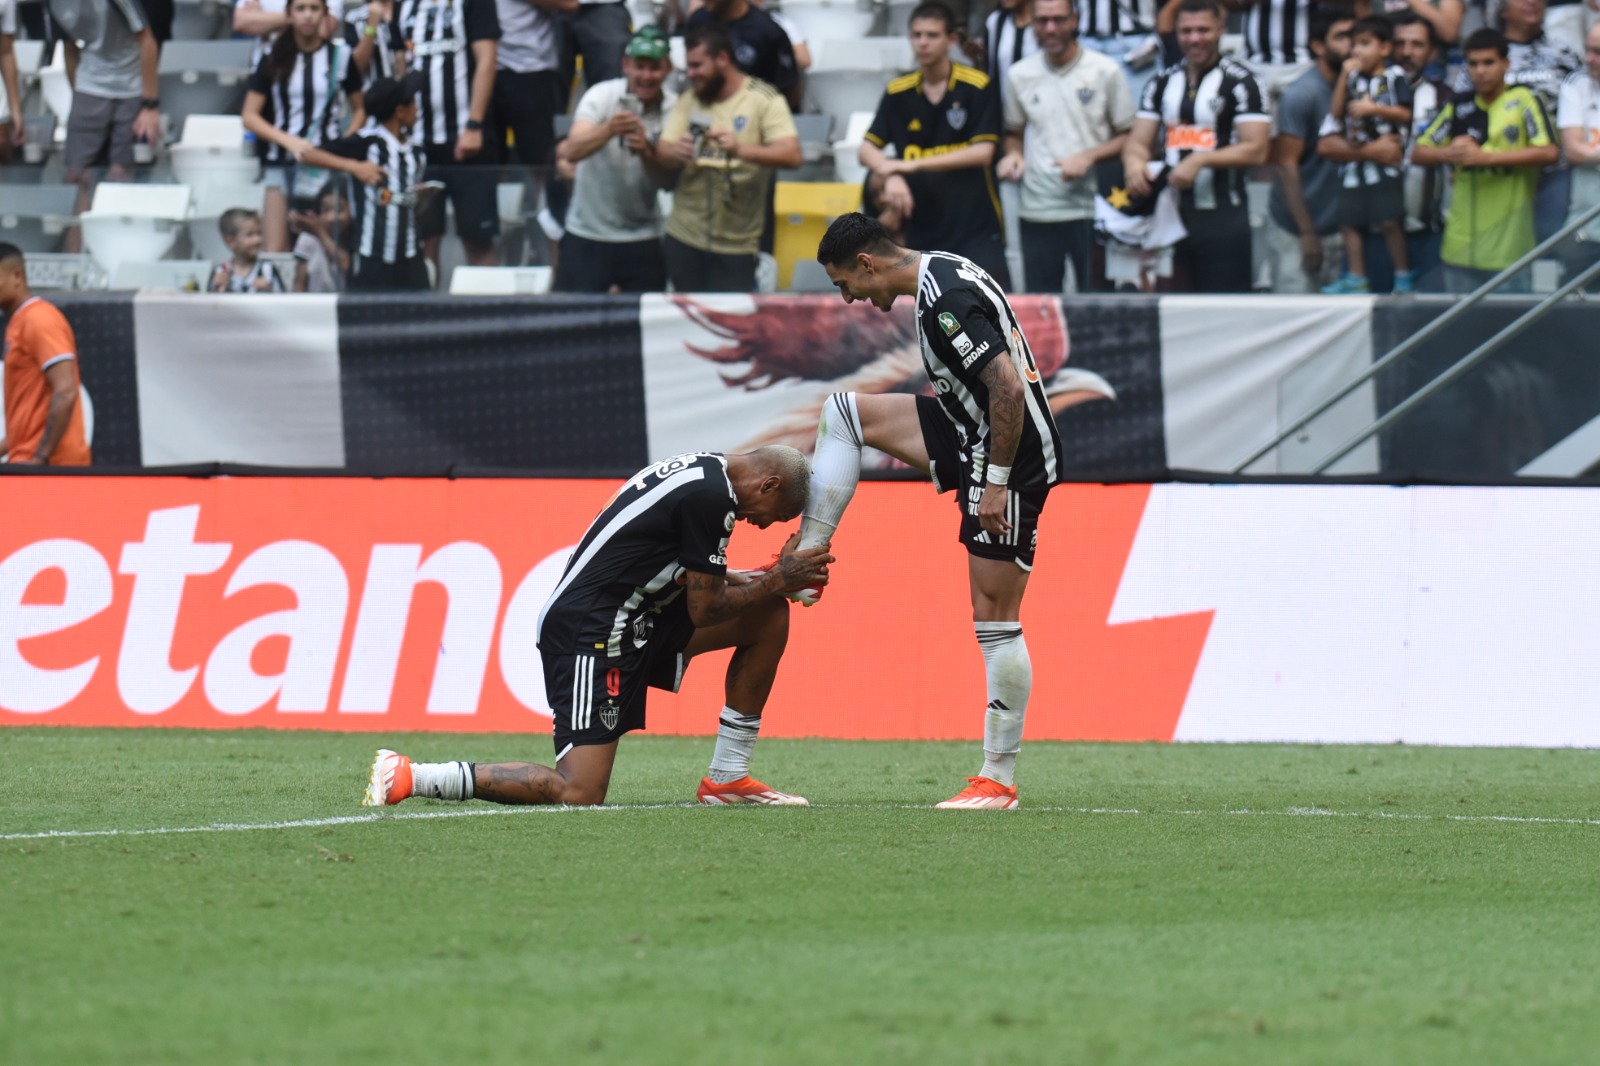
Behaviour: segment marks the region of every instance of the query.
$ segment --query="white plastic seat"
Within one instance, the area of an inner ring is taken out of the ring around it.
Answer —
[[[38,70],[40,91],[49,110],[56,117],[55,140],[57,144],[64,142],[67,120],[70,115],[73,91],[65,69],[63,51],[58,44],[49,63]]]
[[[169,149],[173,174],[177,181],[199,188],[214,182],[230,183],[255,181],[259,174],[259,161],[245,140],[242,119],[236,115],[188,115],[184,121],[182,138]]]
[[[85,247],[107,274],[114,275],[118,265],[127,260],[157,260],[165,257],[175,243],[181,225],[189,217],[192,192],[188,185],[154,185],[102,181],[96,188],[90,210],[81,214],[79,220]]]
[[[835,174],[838,181],[853,184],[859,184],[866,179],[866,168],[860,164],[858,157],[859,148],[875,115],[875,111],[854,111],[848,117],[845,136],[832,144]]]
[[[28,253],[53,251],[58,245],[65,226],[70,225],[76,207],[78,192],[77,186],[64,184],[18,185],[5,185],[4,197],[0,197],[0,241],[13,244]]]
[[[782,14],[798,26],[810,43],[825,38],[861,37],[871,32],[875,12],[869,0],[783,0],[780,7]]]
[[[462,265],[455,267],[452,273],[449,292],[453,295],[523,295],[548,293],[553,279],[553,269],[547,266],[483,267]]]

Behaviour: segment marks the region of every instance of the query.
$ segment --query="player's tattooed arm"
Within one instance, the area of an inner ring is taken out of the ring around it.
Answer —
[[[991,433],[988,461],[991,466],[1009,468],[1014,461],[1022,433],[1026,395],[1024,386],[1011,358],[1001,356],[990,359],[980,372],[980,379],[988,390],[988,419]],[[1007,518],[1008,488],[987,479],[978,509],[978,518],[983,528],[993,535],[1000,536],[1010,532],[1011,525]]]
[[[793,537],[775,564],[765,572],[744,575],[733,581],[721,576],[691,570],[685,573],[689,613],[695,625],[702,628],[729,620],[755,604],[783,593],[826,584],[828,580],[828,566],[834,559],[825,546],[799,551],[793,550]]]

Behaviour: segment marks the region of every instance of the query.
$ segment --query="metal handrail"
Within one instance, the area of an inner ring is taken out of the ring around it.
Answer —
[[[1522,270],[1600,215],[1599,201],[1518,260],[1497,274],[1434,320],[1391,350],[1351,381],[1233,468],[1232,474],[1242,474],[1253,464],[1282,445],[1286,441],[1384,370],[1450,325]]]
[[[1525,313],[1515,319],[1493,336],[1347,441],[1313,468],[1312,474],[1321,474],[1368,439],[1399,420],[1496,350],[1503,344],[1539,320],[1568,295],[1600,274],[1600,261],[1597,261]]]

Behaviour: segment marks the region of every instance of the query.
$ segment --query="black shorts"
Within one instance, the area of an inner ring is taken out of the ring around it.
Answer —
[[[642,647],[630,635],[624,638],[622,655],[611,657],[602,649],[574,654],[541,653],[547,695],[553,712],[554,744],[558,761],[569,747],[612,743],[631,730],[646,728],[646,689],[651,687],[677,692],[689,662],[683,653],[696,630],[689,616],[686,597],[680,597],[654,617]]]
[[[983,471],[977,468],[957,434],[956,429],[933,397],[917,396],[917,408],[925,447],[930,459],[930,470],[937,493],[955,490],[957,504],[961,511],[959,539],[970,554],[983,558],[1014,562],[1024,570],[1031,571],[1036,549],[1038,522],[1048,495],[1048,487],[1010,487],[1009,497],[1011,532],[998,540],[982,528],[977,512],[984,486]]]
[[[605,294],[614,283],[621,292],[662,292],[666,286],[666,274],[660,239],[629,242],[600,242],[581,237],[568,230],[562,239],[552,291]]]
[[[1397,176],[1392,178],[1385,176],[1376,184],[1339,188],[1338,219],[1340,225],[1364,232],[1373,230],[1385,223],[1402,220],[1406,215],[1403,180]]]
[[[489,127],[485,132],[487,157],[493,162],[504,163],[512,159],[525,166],[549,167],[555,160],[554,116],[564,110],[561,101],[561,75],[556,71],[517,72],[501,70],[496,73]],[[512,144],[507,147],[508,133]]]
[[[476,159],[463,163],[455,162],[453,145],[427,145],[425,149],[427,164],[424,180],[442,182],[445,187],[442,195],[431,197],[417,212],[418,235],[424,238],[440,237],[446,229],[445,196],[454,207],[457,234],[466,242],[491,245],[500,233],[497,184],[498,168]]]

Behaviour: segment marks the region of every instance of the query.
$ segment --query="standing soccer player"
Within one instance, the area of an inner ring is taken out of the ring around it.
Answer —
[[[745,454],[693,453],[674,457],[642,470],[620,488],[590,525],[538,620],[538,644],[554,718],[555,768],[525,763],[416,762],[386,749],[376,753],[364,805],[391,805],[412,796],[518,804],[595,805],[605,800],[619,739],[628,731],[644,728],[647,687],[677,691],[692,656],[733,647],[714,754],[697,794],[701,804],[807,805],[805,798],[776,791],[749,776],[749,765],[764,709],[788,638],[788,594],[826,583],[831,556],[825,549],[795,550],[793,537],[773,565],[759,572],[728,571],[726,560],[728,542],[739,519],[763,528],[799,517],[810,487],[806,458],[792,447],[770,446]]]
[[[1005,293],[989,274],[970,260],[944,252],[910,250],[895,243],[877,220],[856,212],[835,219],[818,247],[818,258],[847,303],[865,299],[887,313],[899,296],[913,296],[921,353],[937,397],[835,393],[824,406],[812,468],[811,494],[800,529],[800,549],[829,543],[859,481],[862,447],[873,446],[930,475],[938,492],[955,490],[961,511],[960,538],[966,548],[976,637],[985,661],[988,699],[982,769],[961,792],[938,807],[1008,809],[1017,805],[1014,771],[1033,677],[1020,622],[1020,608],[1034,560],[1038,520],[1050,488],[1061,479],[1062,447],[1035,361]]]

